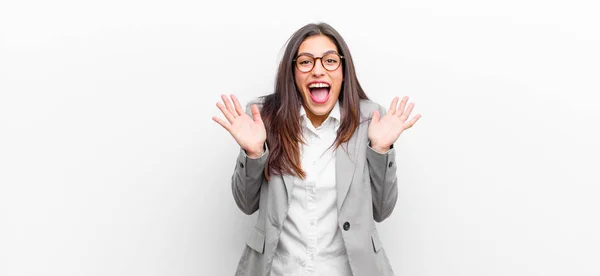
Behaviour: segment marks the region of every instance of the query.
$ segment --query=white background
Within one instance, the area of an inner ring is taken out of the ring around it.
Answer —
[[[141,275],[233,275],[255,215],[247,216],[237,209],[231,194],[230,179],[238,149],[233,139],[210,118],[219,113],[215,105],[221,93],[234,93],[244,101],[272,92],[277,65],[287,39],[295,30],[310,22],[326,21],[340,32],[351,48],[360,82],[372,100],[387,106],[394,96],[410,95],[423,118],[396,143],[400,196],[392,217],[377,226],[396,275],[424,276],[541,275],[600,275],[600,179],[599,172],[600,19],[597,1],[505,0],[501,1],[441,0],[400,1],[393,4],[298,1],[290,3],[167,1],[116,0],[100,1],[1,1],[0,9],[0,276],[33,275]]]

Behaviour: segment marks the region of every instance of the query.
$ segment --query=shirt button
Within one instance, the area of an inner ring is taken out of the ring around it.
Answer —
[[[314,221],[310,221],[310,225],[315,225],[315,222]]]
[[[343,225],[343,229],[346,231],[348,231],[350,228],[350,224],[349,222],[345,222]]]

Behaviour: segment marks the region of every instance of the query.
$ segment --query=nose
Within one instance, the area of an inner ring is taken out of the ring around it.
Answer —
[[[312,70],[312,74],[317,77],[325,74],[325,69],[322,64],[321,59],[322,58],[316,58],[314,62],[315,63],[313,68]]]

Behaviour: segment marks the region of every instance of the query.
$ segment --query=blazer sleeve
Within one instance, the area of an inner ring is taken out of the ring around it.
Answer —
[[[373,217],[376,222],[381,222],[390,216],[396,204],[398,195],[397,168],[395,161],[395,150],[392,145],[391,149],[387,152],[383,154],[377,152],[371,148],[370,140],[369,143],[366,155],[370,178],[372,194],[373,212]],[[379,112],[383,118],[386,112],[384,108],[379,105]]]
[[[232,191],[235,202],[242,212],[248,215],[252,214],[259,209],[260,191],[261,186],[264,179],[264,170],[269,151],[266,142],[265,142],[263,155],[256,159],[248,157],[244,149],[240,148],[240,150],[232,177]],[[246,108],[246,112],[252,117],[249,104]]]

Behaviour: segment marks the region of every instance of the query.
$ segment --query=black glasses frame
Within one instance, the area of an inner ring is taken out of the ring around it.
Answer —
[[[338,69],[341,65],[344,59],[344,56],[337,54],[339,53],[332,52],[328,53],[323,56],[319,57],[314,57],[310,55],[301,55],[292,60],[294,63],[296,68],[302,72],[306,73],[311,71],[313,70],[316,63],[316,60],[319,59],[323,68],[328,71],[334,71]],[[340,62],[336,68],[331,70],[326,68],[325,64],[323,64],[323,57],[329,55],[336,55],[340,58]],[[300,56],[304,56],[311,57],[313,60],[312,66],[309,70],[305,71],[302,69],[298,67],[298,63],[296,62],[297,60]]]

